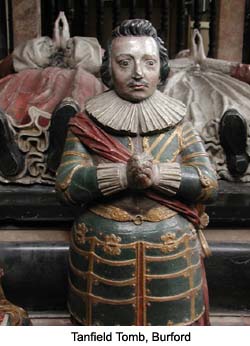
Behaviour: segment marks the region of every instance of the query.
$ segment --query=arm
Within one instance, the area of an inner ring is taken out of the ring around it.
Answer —
[[[180,149],[180,162],[158,163],[158,174],[155,179],[154,188],[169,196],[174,196],[177,198],[191,202],[210,202],[216,197],[217,185],[216,175],[211,165],[210,161],[199,136],[192,126],[189,122],[185,122],[182,126],[179,136]]]
[[[60,166],[57,171],[56,188],[62,199],[68,203],[82,205],[99,198],[103,196],[111,195],[120,191],[126,188],[126,165],[119,163],[103,163],[95,165],[89,152],[80,141],[72,132],[68,131],[68,133]]]
[[[208,203],[213,201],[216,198],[218,185],[216,175],[202,141],[200,137],[189,122],[187,122],[183,125],[182,138],[182,153],[181,151],[182,163],[181,167],[182,173],[182,178],[178,194],[189,200],[196,202],[204,202]]]
[[[57,191],[60,193],[60,197],[65,201],[72,204],[83,204],[87,203],[100,195],[97,184],[96,177],[96,168],[93,164],[91,156],[81,143],[78,138],[69,131],[66,140],[61,162],[57,171],[56,186]]]

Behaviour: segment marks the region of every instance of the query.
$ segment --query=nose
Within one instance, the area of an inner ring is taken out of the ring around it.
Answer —
[[[144,78],[143,77],[143,71],[140,63],[136,62],[134,66],[133,76],[132,77],[137,80],[140,79]]]

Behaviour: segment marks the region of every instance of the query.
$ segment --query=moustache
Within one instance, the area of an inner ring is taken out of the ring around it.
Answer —
[[[129,81],[127,85],[128,85],[128,87],[140,86],[142,85],[146,87],[147,87],[149,83],[148,82],[144,80],[137,81],[131,80],[133,81]]]

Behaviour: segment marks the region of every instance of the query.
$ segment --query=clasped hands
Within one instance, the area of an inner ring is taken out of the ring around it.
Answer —
[[[150,187],[156,183],[158,179],[159,173],[158,165],[153,163],[153,157],[147,153],[144,152],[139,154],[134,154],[129,160],[127,164],[127,177],[128,187],[134,189],[145,189]]]

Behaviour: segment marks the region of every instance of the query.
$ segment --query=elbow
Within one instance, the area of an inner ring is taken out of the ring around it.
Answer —
[[[73,204],[71,200],[71,199],[68,198],[66,191],[63,191],[56,189],[58,200],[62,203],[60,204],[67,205],[71,205]]]
[[[205,204],[209,204],[214,202],[215,201],[216,201],[218,194],[218,185],[217,180],[211,180],[208,186],[203,187],[199,198],[199,202],[201,202]]]
[[[70,192],[69,187],[65,187],[57,181],[56,180],[55,188],[59,200],[62,204],[71,206],[72,205],[76,205],[77,203],[73,200],[71,195]]]

